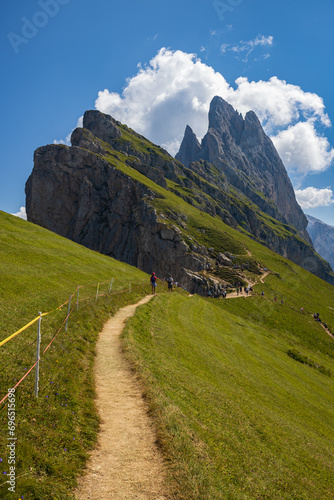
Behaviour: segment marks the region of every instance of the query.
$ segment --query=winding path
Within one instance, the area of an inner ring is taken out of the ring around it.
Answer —
[[[128,318],[133,316],[137,307],[148,302],[153,296],[148,296],[137,303],[120,309],[105,325],[100,335],[96,348],[95,375],[97,398],[96,404],[102,422],[99,437],[98,445],[92,453],[88,464],[86,473],[80,480],[75,495],[78,500],[107,500],[111,499],[120,500],[166,500],[166,495],[164,481],[165,477],[163,461],[156,444],[156,438],[139,385],[133,372],[125,359],[121,348],[120,335]]]
[[[228,293],[226,297],[227,298],[237,298],[244,297],[244,298],[253,296],[252,295],[251,291],[247,294],[243,292],[241,292],[238,294],[235,290],[234,292]],[[248,279],[248,287],[250,286],[252,287],[258,284],[258,279],[263,285],[264,283],[264,278],[266,278],[270,273],[270,271],[266,271],[262,273],[262,275],[257,278],[256,281],[252,282],[251,283]]]

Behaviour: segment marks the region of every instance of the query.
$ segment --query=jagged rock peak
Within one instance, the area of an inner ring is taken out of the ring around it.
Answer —
[[[229,133],[237,143],[239,143],[244,129],[244,120],[241,114],[237,111],[227,102],[222,98],[216,95],[212,100],[210,104],[209,117],[209,129],[214,129],[220,134]]]
[[[195,134],[189,125],[187,125],[182,143],[181,144],[180,149],[177,155],[176,154],[176,159],[182,163],[186,166],[188,166],[188,157],[195,158],[200,153],[201,147],[199,142]]]
[[[105,142],[110,143],[110,141],[121,137],[121,131],[119,127],[120,123],[110,116],[111,115],[104,114],[97,110],[89,110],[84,113],[83,122],[83,128],[88,129],[94,135]]]
[[[262,210],[284,223],[288,223],[295,227],[306,240],[312,243],[306,229],[307,223],[305,216],[296,201],[293,188],[284,166],[270,138],[266,135],[256,114],[252,110],[246,113],[245,118],[221,97],[217,96],[211,100],[209,115],[209,126],[207,134],[203,138],[200,151],[192,154],[191,148],[181,147],[178,157],[186,166],[190,166],[193,162],[203,160],[213,164],[226,176],[227,181],[245,195]],[[276,204],[277,208],[273,211],[272,203]]]

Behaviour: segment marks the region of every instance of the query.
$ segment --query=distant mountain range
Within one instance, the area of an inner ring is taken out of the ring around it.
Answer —
[[[314,247],[321,257],[328,261],[334,270],[334,227],[327,224],[318,219],[313,217],[309,215],[306,215],[309,223],[308,224],[307,229],[313,242]]]
[[[208,132],[200,144],[190,127],[186,128],[185,136],[175,160],[164,150],[111,117],[95,110],[85,111],[82,128],[75,129],[71,138],[71,147],[60,145],[49,145],[36,149],[34,157],[34,168],[26,184],[26,206],[28,220],[93,249],[134,265],[147,272],[154,271],[164,277],[172,270],[178,281],[189,282],[189,289],[197,288],[190,283],[201,283],[208,264],[214,264],[218,254],[225,252],[225,262],[246,253],[245,248],[233,241],[219,221],[252,238],[334,285],[334,275],[329,265],[315,253],[307,228],[307,219],[296,201],[294,191],[284,166],[271,140],[266,136],[255,113],[250,111],[244,118],[220,97],[214,97],[210,107]],[[211,222],[203,223],[203,212],[211,216]],[[231,255],[226,260],[226,251]]]

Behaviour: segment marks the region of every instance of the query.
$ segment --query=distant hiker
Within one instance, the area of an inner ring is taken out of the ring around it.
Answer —
[[[274,299],[275,303],[277,300],[277,298],[275,296]]]
[[[168,291],[172,292],[173,286],[173,279],[171,275],[169,275],[169,277],[167,279],[168,287]]]
[[[301,312],[302,314],[304,310],[302,306],[301,308]]]
[[[156,282],[156,276],[154,272],[153,272],[150,278],[151,285],[152,289],[152,294],[155,294],[156,292],[157,283]]]
[[[261,296],[264,296],[265,294],[263,290],[261,293]]]

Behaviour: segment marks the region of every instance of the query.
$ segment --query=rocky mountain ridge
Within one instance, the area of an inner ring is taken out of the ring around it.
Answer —
[[[331,226],[316,218],[306,214],[308,221],[308,225],[307,229],[309,233],[313,243],[314,247],[320,256],[326,260],[332,267],[334,270],[334,226]]]
[[[243,246],[216,225],[217,217],[272,248],[276,247],[281,254],[310,269],[324,279],[334,282],[329,266],[316,255],[311,245],[300,237],[297,230],[263,212],[241,192],[228,182],[224,173],[207,161],[200,160],[188,168],[173,158],[165,151],[111,117],[94,110],[85,112],[83,126],[74,131],[71,140],[72,146],[56,145],[45,146],[37,149],[34,158],[34,169],[26,184],[26,204],[28,220],[93,249],[136,266],[149,273],[154,270],[162,277],[172,271],[175,278],[183,283],[192,291],[199,291],[208,284],[205,275],[207,266],[213,264],[218,254],[229,253],[235,260],[241,255],[246,262],[247,252]],[[198,224],[205,214],[206,223]],[[234,279],[229,271],[229,284]],[[272,213],[278,210],[273,203]],[[255,269],[257,264],[247,262]]]
[[[198,162],[205,161],[217,167],[220,172],[224,174],[228,182],[245,195],[262,210],[281,222],[288,224],[296,228],[303,238],[310,242],[309,236],[307,232],[307,220],[296,200],[293,188],[284,166],[271,140],[265,133],[254,111],[247,112],[244,119],[231,105],[219,97],[215,97],[211,102],[209,114],[209,127],[207,133],[200,144],[190,127],[186,128],[185,135],[176,158],[186,166],[196,171]]]

